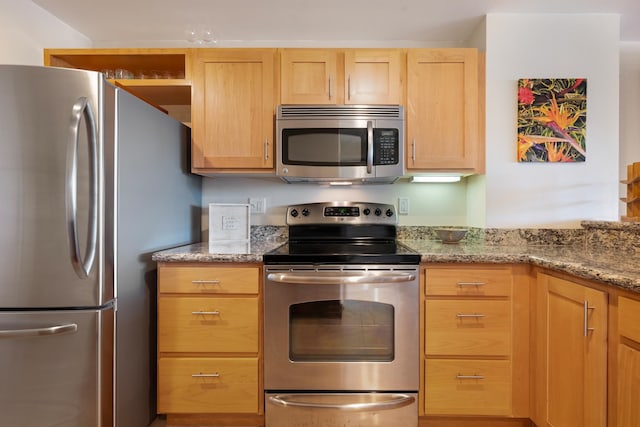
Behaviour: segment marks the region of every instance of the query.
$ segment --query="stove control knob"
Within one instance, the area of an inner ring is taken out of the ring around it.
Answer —
[[[393,211],[391,209],[387,209],[385,213],[387,217],[389,217],[393,216]]]
[[[306,217],[307,216],[310,214],[309,210],[307,208],[303,208],[302,213],[302,215]]]
[[[369,214],[370,216],[371,210],[369,208],[365,208],[363,211],[364,215],[368,216]]]
[[[382,213],[382,212],[380,208],[376,208],[374,212],[376,216],[380,216]]]
[[[296,209],[292,209],[290,212],[290,215],[295,218],[298,216],[298,211]]]

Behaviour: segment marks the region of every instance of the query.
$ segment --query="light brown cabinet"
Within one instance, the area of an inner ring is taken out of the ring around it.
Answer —
[[[181,121],[190,124],[191,118],[191,56],[194,49],[164,48],[125,48],[121,49],[44,49],[44,66],[50,66],[80,69],[104,72],[111,82],[135,95]]]
[[[623,296],[619,296],[618,301],[618,339],[616,368],[617,378],[616,390],[617,392],[615,410],[617,427],[634,427],[640,425],[640,407],[637,403],[637,398],[640,393],[640,301]]]
[[[228,172],[268,172],[274,169],[274,119],[276,94],[275,67],[275,49],[201,49],[196,51],[193,58],[192,144],[192,172],[202,174]]]
[[[407,49],[406,151],[406,166],[408,173],[424,171],[475,173],[484,171],[484,145],[480,133],[479,117],[483,109],[479,109],[481,80],[478,75],[479,68],[477,50],[468,48],[424,49]]]
[[[260,295],[261,269],[257,266],[218,266],[170,264],[161,264],[159,268],[158,295],[158,412],[167,414],[168,418],[187,414],[260,414],[262,410],[262,399],[260,366],[261,342],[260,324],[261,302]]]
[[[512,381],[514,369],[513,346],[513,274],[510,267],[496,266],[452,266],[428,265],[424,272],[425,294],[423,315],[424,319],[424,370],[422,395],[425,415],[476,415],[509,416],[513,414],[513,400]]]
[[[572,281],[539,272],[537,277],[536,292],[536,333],[535,346],[537,350],[535,368],[535,408],[534,421],[537,426],[570,427],[580,426],[589,427],[603,427],[607,425],[607,328],[608,302],[607,293]]]
[[[405,55],[403,49],[321,49],[306,48],[302,49],[280,49],[281,104],[403,104],[404,59]]]

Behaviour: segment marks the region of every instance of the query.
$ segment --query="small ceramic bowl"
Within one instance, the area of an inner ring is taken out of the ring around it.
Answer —
[[[444,243],[457,243],[461,241],[465,237],[468,230],[461,228],[448,228],[444,229],[436,229],[435,231],[439,239]]]

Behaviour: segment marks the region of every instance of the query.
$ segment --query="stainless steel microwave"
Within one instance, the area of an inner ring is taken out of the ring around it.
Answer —
[[[404,174],[404,107],[395,105],[283,105],[277,107],[276,124],[276,175],[288,182],[367,183],[392,183]]]

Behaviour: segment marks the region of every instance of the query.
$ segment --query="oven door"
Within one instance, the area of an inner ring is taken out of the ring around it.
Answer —
[[[419,291],[417,266],[383,266],[352,265],[348,266],[301,267],[266,266],[264,325],[265,390],[364,391],[417,391],[419,382]]]

